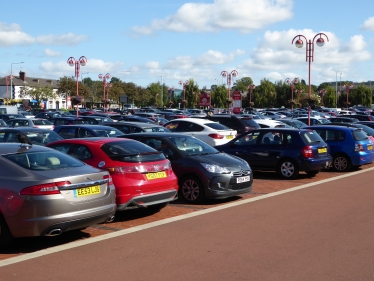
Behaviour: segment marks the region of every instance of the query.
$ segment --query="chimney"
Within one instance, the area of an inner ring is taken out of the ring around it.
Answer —
[[[20,71],[19,74],[20,79],[25,82],[26,78],[26,76],[25,72]]]

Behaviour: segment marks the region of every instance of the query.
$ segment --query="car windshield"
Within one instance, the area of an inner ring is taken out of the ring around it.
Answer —
[[[360,141],[369,139],[368,138],[368,135],[361,129],[356,129],[358,130],[353,131],[353,136],[356,141]]]
[[[207,123],[203,124],[213,129],[218,130],[233,130],[223,125],[216,122],[211,122],[213,123]]]
[[[22,167],[26,169],[33,170],[40,170],[42,171],[55,170],[79,167],[85,165],[76,159],[65,154],[61,153],[57,151],[52,150],[45,152],[29,152],[1,155],[5,158]]]
[[[30,140],[33,144],[44,145],[48,144],[48,143],[61,140],[65,139],[56,133],[57,132],[46,130],[47,131],[42,130],[40,131],[35,131],[27,132],[23,132]]]
[[[323,140],[317,132],[313,130],[306,130],[308,131],[304,131],[300,132],[301,138],[308,144],[319,142],[323,143],[324,142]]]
[[[142,128],[146,131],[144,132],[171,132],[170,130],[164,127],[150,127],[148,128]]]
[[[149,146],[137,141],[124,141],[122,142],[112,142],[104,144],[101,148],[112,160],[116,161],[136,163],[157,161],[166,159],[163,153],[157,151]]]
[[[182,136],[184,137],[170,137],[169,139],[180,152],[185,156],[199,155],[206,154],[214,154],[219,153],[216,149],[202,141],[194,137],[186,136]]]

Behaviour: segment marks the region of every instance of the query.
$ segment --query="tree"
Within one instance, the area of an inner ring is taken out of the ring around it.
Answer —
[[[42,86],[39,84],[35,85],[37,86],[26,86],[20,87],[20,98],[24,98],[29,97],[34,100],[38,101],[38,106],[40,106],[40,104],[43,100],[47,100],[49,98],[55,99],[58,95],[53,91],[52,87],[48,85],[44,86]]]
[[[195,82],[193,79],[190,79],[188,85],[185,85],[185,97],[187,102],[186,104],[186,108],[194,108],[197,106],[195,105],[199,103],[199,94],[200,92],[199,87]]]
[[[248,86],[253,84],[253,80],[249,77],[243,77],[235,82],[232,88],[233,91],[247,92],[248,90]]]
[[[216,108],[226,108],[227,106],[226,100],[227,100],[228,95],[227,90],[225,85],[220,85],[216,87],[215,88],[211,95],[211,104]]]
[[[265,78],[261,80],[260,85],[256,87],[256,91],[253,94],[253,100],[257,108],[258,107],[274,107],[276,102],[276,91],[275,86],[272,82]]]

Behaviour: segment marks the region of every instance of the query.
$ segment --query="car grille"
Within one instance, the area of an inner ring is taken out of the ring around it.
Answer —
[[[228,188],[230,190],[238,190],[245,189],[252,185],[253,181],[253,178],[251,170],[239,170],[241,171],[233,172],[234,177],[231,178]],[[237,183],[236,182],[236,178],[243,176],[249,176],[251,177],[249,182]]]

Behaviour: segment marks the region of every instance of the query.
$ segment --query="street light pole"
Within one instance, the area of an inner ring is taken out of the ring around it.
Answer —
[[[307,38],[303,35],[298,35],[293,38],[292,43],[293,45],[296,38],[298,38],[295,43],[296,48],[302,48],[304,43],[301,37],[304,38],[307,44],[306,47],[306,61],[309,62],[308,71],[308,126],[310,126],[310,106],[309,101],[310,103],[311,89],[311,63],[314,59],[314,41],[318,36],[320,37],[316,40],[317,46],[321,47],[323,46],[325,42],[322,36],[323,36],[327,37],[326,38],[328,42],[329,40],[326,34],[322,33],[319,33],[314,36],[313,40],[309,40],[308,42]]]
[[[348,97],[350,89],[355,85],[352,83],[348,83],[350,84],[344,84],[343,87],[345,87],[346,91],[346,108],[348,111],[348,103],[349,105]]]
[[[230,98],[230,93],[231,81],[232,77],[236,77],[238,74],[239,73],[235,70],[233,70],[229,73],[226,71],[222,71],[221,74],[222,77],[226,77],[227,76],[228,93],[228,100],[227,98],[228,106],[228,112],[230,112],[230,106],[229,102]]]
[[[289,78],[288,77],[285,81],[285,83],[289,85],[291,89],[291,99],[293,102],[293,100],[294,84],[299,83],[299,78],[295,78],[292,80]],[[291,103],[291,110],[293,113],[293,103]]]
[[[185,109],[186,102],[185,95],[185,86],[188,85],[189,85],[189,80],[184,81],[186,82],[180,81],[179,80],[179,84],[183,86],[183,109]]]
[[[256,87],[253,83],[252,85],[248,85],[247,88],[249,89],[250,95],[250,105],[252,108],[252,93],[253,89],[257,88]]]
[[[322,101],[322,105],[324,105],[324,96],[326,92],[326,90],[324,89],[322,90],[320,90],[319,93],[320,94],[322,98],[321,103]]]
[[[67,61],[67,63],[71,66],[75,66],[76,88],[76,92],[77,98],[79,95],[79,91],[78,81],[80,74],[80,65],[85,66],[87,62],[87,58],[84,56],[82,56],[78,59],[80,60],[75,60],[75,58],[73,57],[69,57]],[[77,105],[76,111],[77,113],[77,118],[78,116],[78,103]]]
[[[104,110],[106,107],[106,103],[109,103],[108,95],[109,91],[109,89],[111,86],[111,84],[110,83],[106,83],[108,82],[107,80],[111,78],[111,76],[108,72],[106,75],[100,74],[99,73],[98,78],[103,80],[103,96]],[[107,89],[107,94],[106,92]]]
[[[12,67],[13,64],[22,64],[25,62],[18,62],[16,63],[11,63],[11,75],[9,76],[10,80],[10,89],[11,87],[10,92],[10,98],[13,98],[13,93],[12,82],[13,78]]]
[[[174,87],[169,87],[168,89],[170,92],[169,103],[169,107],[171,107],[172,103],[172,92],[174,89]]]

